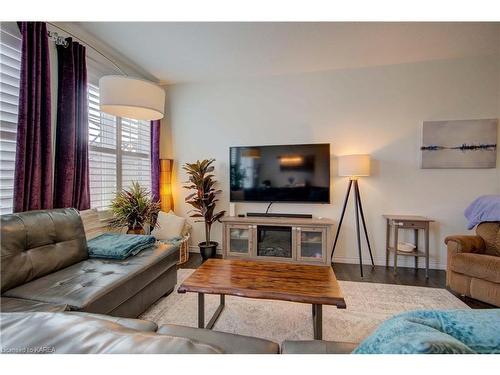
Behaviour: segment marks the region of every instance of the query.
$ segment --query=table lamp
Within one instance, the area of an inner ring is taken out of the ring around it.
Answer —
[[[356,223],[357,239],[359,258],[361,277],[363,277],[362,257],[360,231],[359,217],[361,214],[362,223],[372,264],[374,267],[374,263],[369,240],[362,205],[358,182],[358,177],[369,176],[370,174],[370,156],[365,154],[357,154],[355,155],[346,155],[338,157],[338,172],[339,176],[349,177],[349,182],[343,206],[342,212],[334,242],[332,253],[332,260],[344,217],[351,190],[351,189],[354,184],[354,195],[355,203]]]

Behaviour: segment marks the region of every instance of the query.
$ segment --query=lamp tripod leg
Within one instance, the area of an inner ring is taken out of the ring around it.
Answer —
[[[355,191],[357,202],[358,200],[359,209],[361,216],[364,232],[369,252],[370,257],[371,259],[372,267],[374,267],[374,262],[369,239],[367,231],[366,224],[362,207],[361,199],[360,195],[359,186],[357,180],[355,182]]]
[[[362,279],[363,277],[363,268],[362,255],[361,246],[360,233],[359,212],[359,203],[357,197],[356,190],[357,192],[357,182],[355,179],[354,183],[355,189],[355,204],[356,224],[356,228],[357,238],[358,250],[359,258],[360,272]]]
[[[349,197],[352,185],[352,180],[349,180],[349,184],[347,190],[344,202],[341,216],[337,230],[337,232],[335,238],[331,256],[331,262],[333,261],[333,257],[336,246],[338,239],[341,227],[344,217]]]

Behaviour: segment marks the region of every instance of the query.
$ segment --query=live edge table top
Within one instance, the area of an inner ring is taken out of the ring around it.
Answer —
[[[335,305],[339,308],[346,308],[345,301],[332,268],[328,266],[320,266],[244,260],[208,259],[190,276],[178,288],[178,293],[192,292],[238,296],[242,297],[278,300],[315,304]]]

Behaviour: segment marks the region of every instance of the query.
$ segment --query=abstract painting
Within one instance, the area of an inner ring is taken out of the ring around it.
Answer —
[[[495,168],[496,164],[497,134],[498,119],[481,119],[479,120],[426,121],[423,124],[423,137],[421,149],[422,156],[421,165],[422,168]]]

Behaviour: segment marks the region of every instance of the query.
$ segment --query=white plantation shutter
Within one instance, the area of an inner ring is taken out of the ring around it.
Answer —
[[[151,189],[150,146],[150,122],[116,117],[100,112],[99,107],[99,88],[89,82],[88,86],[89,120],[89,163],[91,208],[106,209],[117,192],[123,188],[128,188],[133,181],[137,181],[144,187]]]
[[[21,37],[19,32],[15,23],[1,23],[0,26],[0,214],[4,214],[11,213],[13,209],[13,197],[14,171],[16,151],[16,145],[17,123],[19,92],[20,75],[21,53]]]
[[[113,116],[100,112],[99,107],[99,88],[88,83],[88,100],[89,110],[88,114],[89,128],[89,169],[90,189],[91,207],[101,209],[108,207],[117,189],[117,151],[116,146],[117,124],[117,119]]]
[[[126,188],[130,186],[133,181],[138,181],[141,185],[149,190],[151,189],[150,145],[150,140],[151,126],[149,121],[127,119],[123,118],[121,121],[121,138],[122,160],[122,186]]]

